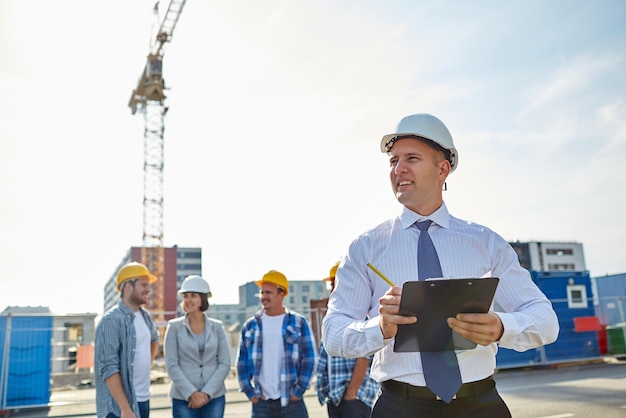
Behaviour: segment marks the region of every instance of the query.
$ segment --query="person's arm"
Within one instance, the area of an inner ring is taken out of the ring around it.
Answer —
[[[225,330],[221,322],[207,320],[207,327],[210,327],[212,335],[216,337],[217,343],[217,366],[211,376],[202,388],[201,391],[209,396],[209,399],[215,395],[219,391],[223,388],[225,379],[226,379],[230,371],[230,350],[228,344]],[[213,362],[213,358],[209,361]]]
[[[324,348],[323,343],[320,343],[319,348],[319,354],[318,361],[316,369],[316,390],[318,398],[320,405],[326,404],[329,391],[328,364],[328,354]]]
[[[344,262],[338,270],[336,277],[336,286],[329,298],[328,310],[322,321],[322,337],[325,348],[330,355],[349,358],[368,357],[391,343],[397,331],[398,323],[415,323],[415,317],[398,316],[402,287],[391,287],[367,267],[371,254],[378,250],[370,248],[369,240],[374,238],[363,237],[352,243]]]
[[[153,363],[156,358],[157,355],[159,350],[159,343],[157,342],[152,342],[151,345],[151,363]]]
[[[120,356],[119,352],[122,344],[120,337],[124,333],[122,324],[109,315],[101,320],[96,329],[95,346],[96,367],[94,372],[101,376],[107,386],[112,397],[119,407],[123,418],[134,418],[136,417],[124,390],[120,374]]]
[[[291,392],[291,399],[296,400],[301,399],[308,388],[315,372],[316,359],[317,355],[312,331],[308,323],[304,317],[300,317],[302,322],[301,327],[300,339],[297,344],[299,345],[299,373],[295,384]]]
[[[120,408],[121,412],[121,418],[137,418],[127,398],[122,385],[120,374],[116,373],[108,377],[105,381],[110,392],[112,397]]]
[[[157,328],[152,319],[150,312],[144,309],[144,311],[148,320],[146,321],[149,325],[151,329],[151,363],[153,362],[158,354],[160,342],[160,336]]]
[[[520,352],[554,342],[558,336],[559,328],[558,319],[550,301],[532,280],[528,271],[520,266],[517,255],[511,246],[502,238],[494,233],[493,240],[490,244],[490,252],[495,263],[492,267],[492,275],[500,279],[494,300],[502,311],[479,314],[460,314],[453,318],[448,319],[449,326],[460,335],[478,344],[485,345],[496,342],[503,347],[513,349]]]
[[[254,365],[248,350],[252,350],[254,347],[247,347],[253,343],[248,339],[248,335],[254,334],[254,331],[248,322],[243,327],[241,332],[240,339],[238,356],[236,362],[238,383],[241,391],[245,393],[248,398],[251,402],[255,403],[259,400],[251,382],[254,372]]]
[[[188,400],[197,389],[189,380],[185,372],[180,365],[180,355],[179,350],[185,349],[178,345],[178,331],[182,329],[182,325],[178,320],[173,320],[168,323],[165,334],[164,341],[164,349],[166,369],[173,386]]]
[[[343,398],[347,400],[352,400],[357,399],[357,395],[358,391],[362,384],[365,376],[370,364],[370,358],[358,358],[356,361],[351,378],[350,382],[344,394]]]

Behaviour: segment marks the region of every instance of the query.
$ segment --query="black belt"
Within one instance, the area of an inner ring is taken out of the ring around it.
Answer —
[[[392,380],[382,381],[381,386],[384,391],[389,391],[406,398],[411,397],[416,397],[440,400],[440,398],[431,391],[428,387],[422,386],[414,386],[407,383]],[[479,381],[463,384],[453,399],[460,398],[474,397],[479,396],[492,390],[495,388],[495,382],[492,376]]]

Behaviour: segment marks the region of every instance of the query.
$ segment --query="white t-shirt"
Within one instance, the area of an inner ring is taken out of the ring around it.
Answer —
[[[151,359],[151,334],[147,324],[141,312],[136,312],[134,316],[134,323],[136,335],[136,347],[134,357],[133,380],[137,401],[142,402],[148,401],[150,397],[150,381]]]
[[[283,361],[284,351],[282,328],[285,314],[274,316],[269,316],[263,313],[261,318],[262,322],[262,335],[263,353],[259,378],[259,383],[262,389],[262,393],[266,399],[280,399],[280,373]]]

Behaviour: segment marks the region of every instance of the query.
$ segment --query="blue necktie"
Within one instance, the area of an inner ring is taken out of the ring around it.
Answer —
[[[420,352],[425,381],[427,386],[446,403],[450,403],[456,393],[462,384],[457,358],[454,349],[449,351],[427,352]],[[418,274],[419,280],[425,280],[428,278],[438,278],[442,277],[442,271],[437,253],[429,234],[428,229],[432,221],[428,220],[421,222],[416,222],[415,225],[420,231],[418,242]],[[446,330],[452,333],[452,329],[446,328]]]

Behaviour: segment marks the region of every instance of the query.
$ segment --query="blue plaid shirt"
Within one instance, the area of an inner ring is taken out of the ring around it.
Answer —
[[[336,357],[328,355],[322,344],[320,344],[320,351],[319,360],[317,368],[317,377],[316,386],[318,398],[321,405],[325,405],[330,400],[335,406],[339,405],[349,385],[357,359],[353,358]],[[380,385],[369,377],[370,368],[368,367],[362,383],[357,392],[357,399],[372,408],[375,402]]]
[[[292,394],[299,398],[303,397],[305,391],[309,388],[311,380],[315,372],[316,352],[311,330],[307,321],[304,316],[285,308],[285,315],[282,328],[284,351],[280,376],[281,405],[286,407]],[[246,394],[249,399],[253,397],[261,398],[262,390],[258,382],[263,352],[261,309],[251,318],[247,320],[242,329],[237,360],[237,373],[240,390]]]
[[[105,380],[118,372],[121,378],[123,388],[127,398],[136,416],[140,416],[137,402],[133,385],[133,365],[136,342],[136,336],[134,324],[135,313],[120,300],[117,305],[105,313],[96,328],[95,347],[95,368],[96,398],[97,418],[104,418],[110,413],[121,417],[121,410],[111,395]],[[151,342],[159,342],[159,335],[149,312],[141,307],[137,314],[142,314],[151,332]]]

